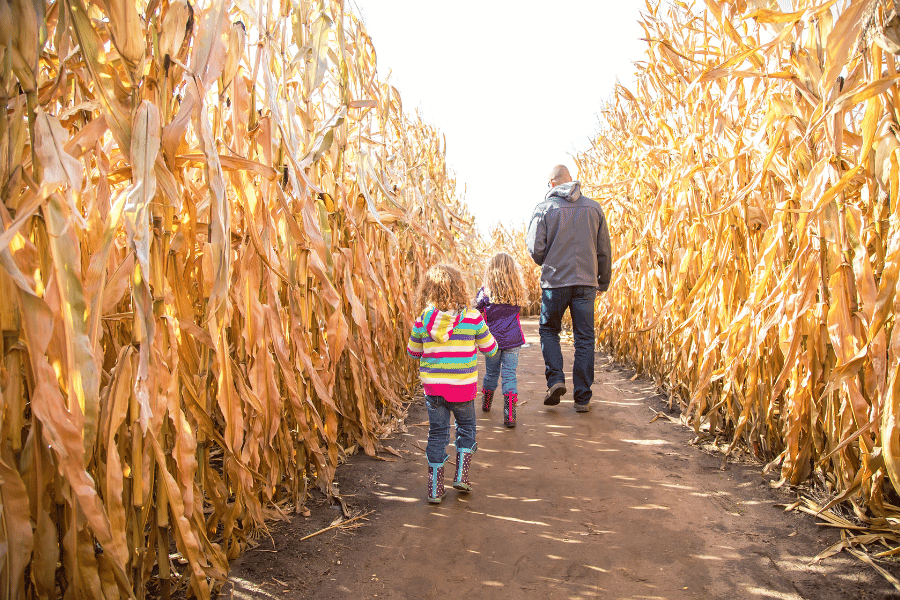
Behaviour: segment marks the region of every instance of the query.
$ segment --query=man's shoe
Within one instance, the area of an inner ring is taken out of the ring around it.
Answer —
[[[575,411],[581,413],[589,412],[590,410],[590,402],[586,402],[588,403],[578,404],[580,403],[575,403]]]
[[[543,404],[549,406],[554,406],[560,404],[560,399],[567,391],[564,383],[557,383],[550,387],[544,399]]]

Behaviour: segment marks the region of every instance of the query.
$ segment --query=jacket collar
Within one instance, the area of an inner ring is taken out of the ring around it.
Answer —
[[[580,191],[580,181],[572,181],[570,182],[558,185],[549,190],[545,197],[548,200],[554,197],[573,202],[577,201],[582,195]]]

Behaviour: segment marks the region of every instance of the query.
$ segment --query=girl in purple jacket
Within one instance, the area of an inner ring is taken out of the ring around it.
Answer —
[[[491,357],[486,357],[486,366],[482,392],[483,396],[482,410],[486,412],[490,411],[495,390],[501,377],[504,400],[504,424],[508,427],[516,427],[517,386],[516,373],[519,349],[525,342],[519,318],[520,306],[526,302],[526,292],[515,261],[508,253],[497,253],[490,259],[484,277],[484,283],[476,298],[476,308],[482,313],[490,331],[498,344],[499,352]]]

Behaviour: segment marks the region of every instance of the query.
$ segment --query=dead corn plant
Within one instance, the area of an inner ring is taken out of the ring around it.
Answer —
[[[335,466],[348,451],[377,452],[380,437],[397,426],[403,416],[402,400],[417,378],[403,351],[415,310],[408,300],[422,270],[439,259],[471,264],[472,220],[456,197],[439,132],[404,113],[398,92],[377,77],[374,46],[360,23],[338,0],[287,0],[281,3],[169,0],[143,2],[72,0],[0,0],[0,267],[0,327],[2,331],[0,454],[2,596],[21,598],[170,596],[176,592],[208,599],[235,558],[269,519],[303,503],[311,483],[328,490]]]
[[[699,436],[729,436],[731,453],[740,443],[781,473],[781,483],[800,484],[815,477],[830,495],[824,507],[845,501],[858,520],[879,531],[881,541],[897,547],[900,492],[900,328],[896,327],[900,296],[896,293],[900,268],[900,222],[897,211],[900,164],[897,16],[892,3],[877,0],[816,2],[794,1],[792,11],[783,11],[786,1],[706,2],[692,9],[683,3],[647,4],[642,22],[647,38],[646,60],[636,65],[636,82],[630,90],[620,85],[602,115],[603,123],[591,149],[577,158],[586,193],[600,198],[610,222],[616,259],[612,284],[597,313],[599,341],[663,384]]]

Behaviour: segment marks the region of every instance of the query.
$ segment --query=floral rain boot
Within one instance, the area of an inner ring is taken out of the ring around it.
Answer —
[[[482,409],[485,412],[489,412],[491,408],[494,392],[494,390],[482,389],[483,396]]]
[[[517,393],[510,393],[508,394],[504,394],[504,425],[508,427],[516,427],[516,413]]]
[[[454,488],[464,492],[468,492],[472,489],[468,478],[473,449],[462,449],[457,451],[456,471],[453,484]]]
[[[445,462],[439,463],[428,463],[428,475],[429,479],[428,486],[428,502],[435,504],[440,503],[445,493],[444,482],[444,468]]]

